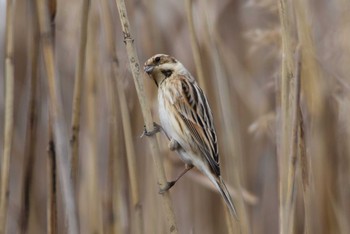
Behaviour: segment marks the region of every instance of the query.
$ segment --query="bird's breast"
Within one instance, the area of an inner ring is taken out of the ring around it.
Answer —
[[[159,115],[160,121],[164,130],[167,134],[169,136],[174,139],[178,141],[178,142],[183,141],[181,131],[182,127],[181,126],[182,122],[179,118],[178,112],[176,109],[174,104],[176,100],[176,90],[170,87],[164,87],[159,89],[158,95],[159,109]]]
[[[169,104],[165,93],[161,90],[159,90],[158,97],[158,108],[160,121],[162,126],[164,130],[168,136],[172,137],[172,132],[173,132],[171,124],[172,115],[169,113]]]

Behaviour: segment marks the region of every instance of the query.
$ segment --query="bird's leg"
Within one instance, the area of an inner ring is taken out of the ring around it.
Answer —
[[[160,189],[159,193],[162,194],[167,191],[172,187],[173,187],[178,180],[190,170],[194,167],[193,165],[185,164],[185,168],[179,176],[173,181],[167,182],[165,186],[165,187]]]
[[[153,122],[154,128],[153,126],[153,130],[148,132],[146,129],[146,126],[144,126],[144,130],[141,136],[140,135],[141,139],[143,136],[152,136],[157,133],[161,131],[163,131],[164,133],[164,131],[161,125],[157,124],[158,123]]]
[[[169,142],[169,143],[168,145],[170,150],[173,151],[174,151],[180,148],[180,146],[178,142],[172,138]]]

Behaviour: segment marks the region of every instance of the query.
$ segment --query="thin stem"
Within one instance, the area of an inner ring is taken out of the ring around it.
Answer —
[[[47,233],[50,234],[56,234],[57,232],[57,187],[56,164],[56,156],[54,140],[53,138],[52,121],[51,117],[49,115],[49,127],[48,125],[49,130],[48,153],[47,163],[48,187],[47,185],[48,190],[47,207]]]
[[[196,35],[193,19],[192,6],[193,0],[185,0],[185,5],[187,18],[190,35],[190,39],[192,51],[194,59],[198,81],[201,87],[204,91],[206,93],[208,93],[205,80],[201,58],[199,44]]]
[[[69,165],[68,154],[70,156],[68,144],[68,136],[65,122],[63,114],[63,110],[60,95],[59,87],[57,83],[58,80],[56,76],[55,70],[53,48],[52,32],[47,3],[45,0],[36,0],[39,18],[40,37],[43,54],[45,69],[47,77],[49,94],[50,114],[52,116],[54,141],[55,142],[57,159],[57,167],[62,194],[63,204],[65,212],[67,224],[67,232],[71,234],[78,234],[78,226],[76,214],[76,210],[71,180],[69,178]]]
[[[73,182],[76,186],[77,180],[78,171],[79,155],[79,137],[80,121],[81,99],[82,86],[83,76],[85,65],[86,50],[88,25],[88,18],[90,6],[90,0],[84,0],[82,3],[81,23],[80,40],[77,65],[75,72],[75,78],[73,100],[72,114],[72,118],[71,129],[72,133],[70,141],[72,154],[71,159],[71,174]]]
[[[37,16],[34,5],[31,0],[29,3],[30,22],[31,22],[30,28],[30,32],[28,36],[28,55],[29,53],[28,65],[30,72],[30,95],[28,111],[28,117],[25,148],[26,153],[23,165],[23,183],[22,202],[21,225],[21,229],[22,233],[27,233],[29,216],[30,212],[30,195],[32,182],[33,170],[33,165],[35,164],[36,156],[35,152],[36,144],[37,123],[38,119],[37,115],[37,102],[39,98],[37,94],[38,67],[39,51],[39,45],[38,41],[39,37],[38,32],[38,21]]]
[[[152,131],[153,127],[153,123],[151,114],[150,110],[144,91],[143,80],[141,74],[142,69],[140,65],[133,39],[130,32],[130,26],[127,14],[125,3],[123,0],[116,0],[117,5],[120,19],[124,36],[124,40],[133,76],[141,108],[147,131]],[[166,185],[166,178],[164,169],[161,158],[159,152],[159,146],[156,137],[149,137],[150,146],[157,175],[158,182],[162,188]],[[168,221],[168,232],[173,233],[178,233],[178,231],[175,219],[172,203],[169,192],[165,192],[162,196],[163,208]]]
[[[92,233],[103,233],[101,199],[99,183],[98,163],[97,159],[98,155],[97,144],[98,141],[96,121],[97,117],[96,115],[97,111],[97,91],[99,82],[97,82],[98,72],[98,54],[96,54],[97,49],[97,40],[98,18],[96,14],[92,14],[90,18],[89,31],[87,49],[87,59],[86,64],[87,69],[86,72],[87,76],[85,88],[86,98],[85,96],[87,115],[87,142],[86,146],[87,150],[86,157],[84,157],[84,180],[83,187],[86,194],[86,199],[88,202],[87,210],[91,213],[85,217],[87,217],[87,230],[91,230]]]
[[[290,148],[289,150],[287,182],[286,205],[286,210],[288,218],[288,222],[289,226],[288,233],[292,233],[293,229],[294,216],[295,206],[295,198],[297,186],[296,185],[296,179],[297,163],[297,159],[299,140],[298,133],[299,135],[299,125],[300,123],[298,110],[300,105],[300,80],[301,74],[300,47],[298,47],[296,58],[296,65],[295,78],[292,85],[290,95],[290,101],[289,105],[291,106],[291,121],[292,119],[291,127]]]
[[[208,34],[208,44],[210,44],[210,51],[215,72],[216,82],[220,91],[219,93],[220,107],[223,118],[223,126],[226,126],[227,131],[226,132],[229,152],[233,152],[233,157],[231,161],[228,157],[227,165],[233,165],[232,172],[233,184],[237,192],[237,197],[235,201],[237,208],[239,222],[228,222],[233,219],[226,217],[228,231],[233,232],[231,231],[239,229],[241,233],[250,233],[247,213],[242,194],[242,174],[240,171],[242,167],[242,159],[241,161],[242,153],[241,138],[239,134],[239,120],[235,115],[233,109],[228,107],[232,106],[232,99],[230,96],[230,91],[228,87],[228,81],[224,72],[225,68],[223,67],[224,62],[221,55],[224,54],[220,49],[220,42],[214,27],[208,19],[208,10],[206,6],[204,9],[204,13],[206,24],[206,31]],[[225,212],[225,216],[229,215],[229,212]]]
[[[301,77],[302,81],[302,89],[308,113],[308,122],[310,122],[309,135],[310,143],[308,147],[308,152],[312,155],[317,155],[317,160],[312,161],[309,168],[310,172],[304,175],[309,175],[310,182],[312,189],[308,190],[304,190],[305,212],[305,223],[306,231],[310,233],[318,232],[319,229],[326,233],[348,233],[349,229],[347,225],[348,216],[347,212],[343,209],[347,205],[339,203],[340,190],[336,185],[342,184],[341,180],[338,180],[339,172],[339,168],[337,164],[342,161],[341,154],[335,146],[338,142],[337,137],[339,133],[337,129],[336,119],[332,99],[334,90],[330,87],[329,79],[327,79],[316,59],[318,57],[316,45],[313,38],[314,30],[310,25],[310,21],[309,17],[310,9],[307,1],[296,0],[294,5],[296,17],[298,39],[301,46],[302,55],[301,59],[302,65]],[[314,199],[311,195],[310,191],[317,191],[318,199]]]
[[[289,222],[291,213],[289,213],[290,207],[290,203],[288,203],[288,194],[291,190],[291,184],[288,184],[288,171],[294,167],[289,167],[289,158],[291,154],[290,152],[291,132],[291,125],[293,121],[290,116],[291,112],[291,105],[289,98],[292,87],[291,81],[294,79],[294,68],[292,52],[293,51],[291,42],[290,23],[288,12],[289,6],[286,0],[279,0],[279,12],[281,24],[282,44],[282,54],[283,52],[282,60],[281,83],[281,124],[282,128],[281,143],[279,154],[279,215],[280,233],[289,233],[292,227],[291,223]]]
[[[131,130],[132,130],[130,117],[129,110],[127,105],[127,101],[123,87],[122,81],[118,71],[120,70],[117,55],[113,41],[113,30],[111,26],[111,20],[108,8],[106,8],[107,2],[103,0],[101,4],[104,23],[105,28],[107,49],[110,51],[111,57],[110,56],[111,62],[112,74],[113,78],[109,81],[111,86],[112,87],[108,88],[114,90],[112,92],[114,96],[115,91],[118,94],[118,98],[113,98],[114,101],[118,99],[120,107],[120,112],[122,116],[122,120],[124,136],[124,140],[126,147],[126,151],[128,169],[130,181],[130,186],[132,202],[133,208],[135,212],[134,224],[135,229],[135,233],[143,233],[142,210],[142,206],[140,202],[139,195],[139,187],[137,179],[138,178],[137,171],[137,166],[136,159],[135,148],[133,144],[132,134]]]
[[[116,54],[113,26],[108,0],[102,0],[100,3],[100,14],[102,22],[106,49],[110,62],[108,69],[108,77],[105,81],[107,93],[107,98],[109,106],[110,131],[110,146],[111,150],[110,155],[111,166],[112,199],[112,214],[116,217],[112,226],[114,234],[124,232],[122,223],[123,223],[122,217],[124,216],[124,211],[122,205],[124,201],[122,195],[121,188],[123,184],[122,174],[123,174],[124,159],[121,153],[120,154],[123,141],[121,131],[118,129],[120,121],[119,122],[120,117],[118,113],[120,113],[117,108],[116,103],[118,99],[116,83],[119,63]]]
[[[310,183],[309,168],[309,160],[307,156],[306,150],[306,146],[304,129],[305,129],[300,104],[298,107],[298,113],[299,117],[298,118],[299,122],[298,141],[299,145],[298,146],[299,162],[301,170],[301,176],[302,182],[303,194],[305,217],[305,224],[304,233],[306,234],[310,234],[311,232],[311,200],[309,184]]]
[[[131,124],[129,110],[127,106],[127,102],[120,76],[116,76],[115,78],[117,82],[118,93],[119,97],[120,111],[121,111],[125,142],[126,146],[128,170],[130,179],[130,184],[132,203],[135,210],[136,220],[136,229],[135,233],[141,234],[143,229],[142,226],[142,216],[141,218],[142,211],[142,207],[140,203],[139,195],[139,191],[137,179],[137,169],[135,149],[133,143],[131,128]]]
[[[13,36],[14,12],[15,0],[8,0],[7,2],[6,15],[6,39],[5,48],[6,52],[5,59],[5,108],[4,133],[4,143],[2,163],[1,174],[1,183],[0,206],[0,234],[5,233],[6,229],[7,211],[8,207],[9,189],[9,182],[10,160],[12,145],[14,125],[14,69],[13,52],[14,48],[13,41]]]

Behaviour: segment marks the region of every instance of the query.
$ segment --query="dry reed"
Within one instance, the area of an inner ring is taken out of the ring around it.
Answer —
[[[290,181],[291,177],[287,176],[292,174],[294,169],[293,159],[289,158],[294,154],[290,152],[291,148],[290,146],[291,142],[291,128],[293,121],[291,117],[291,110],[293,99],[290,99],[290,94],[293,87],[293,82],[295,78],[294,70],[293,53],[291,30],[291,17],[289,13],[291,10],[290,3],[284,0],[279,0],[279,11],[281,26],[282,48],[282,55],[281,88],[281,117],[280,122],[282,131],[281,134],[281,144],[278,156],[279,160],[278,167],[279,165],[279,214],[280,218],[279,223],[280,233],[292,233],[292,211],[293,204],[290,200],[292,196],[294,182]]]
[[[99,84],[98,77],[99,70],[97,64],[98,57],[94,52],[98,50],[96,41],[97,37],[98,23],[99,22],[96,14],[91,14],[89,24],[87,46],[86,76],[85,95],[87,118],[86,131],[87,141],[85,146],[87,150],[86,155],[84,158],[84,176],[85,180],[82,181],[82,194],[86,194],[86,198],[89,204],[85,210],[91,214],[86,217],[86,230],[91,230],[95,233],[103,233],[102,216],[102,208],[100,184],[98,180],[98,157],[97,140],[98,142],[97,133],[98,129],[97,116],[98,111],[97,92]]]
[[[1,179],[0,202],[0,233],[2,234],[6,232],[6,226],[8,205],[9,193],[10,165],[10,161],[12,146],[12,141],[14,129],[14,68],[14,62],[13,58],[14,54],[14,42],[13,38],[14,28],[14,15],[15,1],[12,0],[8,0],[6,10],[6,40],[5,47],[6,51],[5,60],[5,74],[6,78],[5,91],[5,112],[4,135],[4,142],[2,162],[1,169]]]
[[[119,120],[120,118],[119,111],[116,105],[119,99],[118,99],[116,83],[118,76],[118,60],[116,54],[114,33],[112,19],[107,0],[100,1],[99,7],[101,18],[107,55],[108,61],[107,77],[105,80],[105,85],[107,92],[107,98],[109,110],[110,134],[110,162],[111,184],[112,188],[111,193],[111,199],[112,207],[111,212],[115,219],[111,224],[111,232],[118,233],[122,233],[123,231],[122,216],[124,215],[122,203],[123,202],[121,188],[123,184],[122,181],[122,172],[123,162],[120,148],[124,147],[119,143],[123,142],[122,138],[122,134],[119,130]]]
[[[38,21],[37,14],[35,14],[35,6],[33,2],[30,2],[28,7],[30,26],[30,32],[28,32],[28,65],[30,84],[30,95],[28,107],[28,122],[26,134],[26,141],[25,145],[26,153],[23,165],[23,175],[22,208],[20,221],[21,229],[22,233],[26,233],[28,228],[28,220],[30,212],[30,195],[33,178],[33,165],[35,165],[36,157],[37,159],[35,152],[37,140],[36,133],[37,135],[38,110],[38,106],[37,108],[39,97],[38,92],[38,73],[39,51],[39,44]]]
[[[105,30],[106,43],[107,47],[107,51],[109,51],[110,57],[109,57],[111,66],[112,76],[109,80],[110,90],[111,88],[110,94],[113,94],[111,100],[113,102],[119,100],[120,109],[121,113],[126,150],[127,163],[130,181],[131,198],[134,212],[133,217],[134,223],[133,227],[135,227],[133,232],[138,234],[143,233],[142,208],[139,197],[139,187],[137,179],[138,175],[136,170],[137,166],[136,159],[135,148],[132,142],[132,137],[130,116],[127,104],[127,102],[123,87],[122,78],[119,73],[120,69],[115,47],[112,26],[108,8],[106,7],[107,3],[105,0],[101,4],[103,19],[103,23]],[[115,97],[115,91],[118,95],[118,98]]]
[[[16,1],[0,1],[0,91],[0,138],[1,160],[0,233],[135,233],[156,234],[173,232],[186,233],[308,233],[349,233],[350,198],[350,139],[350,92],[349,65],[350,58],[349,1],[287,0],[207,1],[125,1],[104,0],[99,2],[81,1],[56,0]],[[147,140],[139,138],[145,121],[148,131],[153,128],[152,121],[158,122],[156,88],[149,79],[143,83],[142,61],[157,53],[172,54],[187,67],[205,90],[212,110],[218,137],[222,175],[238,209],[239,223],[226,213],[219,195],[208,179],[195,169],[190,172],[166,194],[161,196],[156,193],[166,180],[162,159],[168,178],[174,178],[183,167],[183,163],[176,154],[168,150],[166,138],[160,134]],[[37,3],[36,9],[31,5]]]
[[[78,167],[79,159],[79,138],[80,120],[81,98],[82,87],[84,70],[85,66],[86,52],[87,36],[88,24],[88,20],[90,5],[90,0],[84,0],[82,4],[81,21],[80,41],[79,46],[77,66],[76,65],[75,75],[74,92],[72,112],[71,131],[72,131],[71,136],[70,142],[71,146],[71,175],[73,183],[77,184]]]
[[[68,158],[69,152],[69,148],[67,144],[67,137],[66,126],[64,121],[62,105],[58,87],[54,62],[54,53],[52,37],[51,25],[46,1],[42,0],[36,0],[37,10],[39,17],[40,39],[48,83],[48,87],[50,104],[50,115],[52,119],[53,132],[54,138],[57,163],[57,169],[60,180],[61,187],[64,206],[66,214],[66,219],[68,224],[67,231],[72,234],[78,233],[78,227],[76,215],[76,211],[73,193],[73,189],[69,174],[69,163]]]
[[[54,140],[52,124],[52,120],[49,115],[48,131],[49,129],[48,138],[49,136],[47,154],[48,154],[47,161],[47,173],[48,177],[47,190],[48,197],[47,198],[47,233],[52,234],[57,234],[57,176],[56,153]]]
[[[193,1],[191,0],[185,0],[185,6],[187,19],[188,23],[190,38],[192,52],[194,60],[196,67],[196,72],[198,81],[201,87],[206,94],[208,91],[204,76],[202,63],[201,58],[199,45],[196,34],[193,20],[193,16],[192,7]]]
[[[133,75],[134,81],[138,95],[145,123],[145,127],[146,131],[152,131],[154,127],[151,114],[149,108],[144,92],[143,83],[141,73],[141,69],[138,57],[137,56],[136,49],[134,44],[134,40],[131,36],[130,27],[125,4],[123,0],[116,0],[117,5],[124,36],[124,42],[125,42],[131,69]],[[166,180],[165,173],[160,156],[159,151],[159,147],[157,141],[155,137],[150,137],[150,146],[152,153],[154,163],[158,181],[161,187],[166,185]],[[178,231],[169,191],[167,191],[161,195],[164,208],[164,212],[167,218],[168,224],[168,232],[173,233],[177,233]]]

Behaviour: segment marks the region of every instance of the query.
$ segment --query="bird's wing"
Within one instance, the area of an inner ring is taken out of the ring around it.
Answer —
[[[173,104],[181,120],[182,120],[189,131],[183,131],[183,134],[189,134],[186,139],[193,139],[193,141],[205,157],[205,158],[216,175],[220,175],[218,151],[217,138],[213,123],[213,117],[207,99],[202,91],[195,81],[183,76],[178,76],[176,80],[177,97]]]

